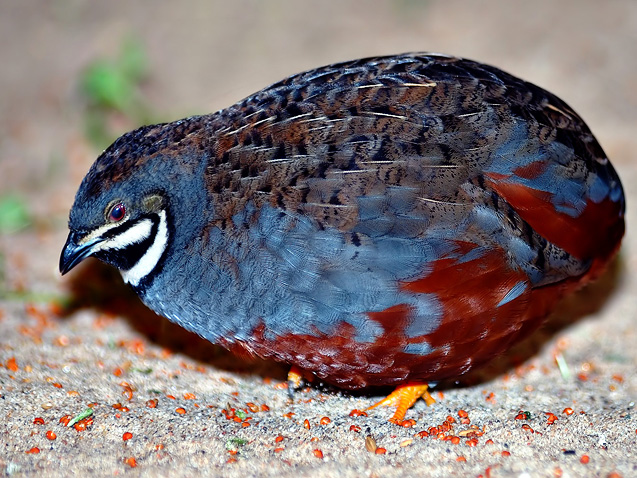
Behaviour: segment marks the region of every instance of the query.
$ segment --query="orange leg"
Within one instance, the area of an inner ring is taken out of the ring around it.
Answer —
[[[295,365],[292,365],[288,373],[287,379],[288,383],[288,388],[293,390],[297,390],[301,387],[303,378],[303,373],[301,369]]]
[[[312,374],[301,369],[297,365],[292,365],[288,373],[287,381],[288,383],[288,393],[291,399],[293,398],[294,392],[302,387],[304,380],[306,384],[313,382],[314,377]]]
[[[412,382],[397,387],[391,394],[384,399],[366,409],[369,410],[379,406],[385,406],[396,407],[395,414],[388,420],[393,423],[398,424],[403,422],[406,412],[421,396],[430,407],[435,401],[428,391],[428,385],[416,382]]]

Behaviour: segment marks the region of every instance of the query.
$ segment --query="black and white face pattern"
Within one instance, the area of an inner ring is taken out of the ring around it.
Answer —
[[[60,270],[65,274],[86,257],[93,256],[120,269],[125,282],[136,288],[154,274],[168,246],[169,238],[169,231],[167,213],[164,209],[146,214],[134,219],[129,216],[123,203],[118,203],[111,207],[107,223],[95,229],[81,238],[72,232],[69,236],[60,261]]]

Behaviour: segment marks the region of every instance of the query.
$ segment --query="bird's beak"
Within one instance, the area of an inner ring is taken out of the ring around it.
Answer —
[[[59,270],[63,276],[86,258],[93,254],[96,244],[103,240],[100,238],[96,238],[88,241],[82,244],[78,244],[81,238],[80,239],[76,233],[71,232],[68,237],[61,254],[59,265]]]

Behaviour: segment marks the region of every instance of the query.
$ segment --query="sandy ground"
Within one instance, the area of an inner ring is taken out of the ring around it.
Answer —
[[[1,3],[0,15],[0,198],[16,193],[28,206],[32,220],[29,228],[0,237],[0,475],[6,476],[254,476],[492,476],[625,476],[637,476],[637,376],[636,288],[637,239],[634,233],[637,172],[632,156],[637,148],[637,3],[631,0],[587,1],[368,1],[103,2],[43,1]],[[305,389],[289,401],[283,382],[287,369],[275,363],[242,361],[145,311],[112,270],[90,261],[62,280],[56,271],[59,253],[66,236],[66,219],[76,187],[97,154],[84,138],[84,104],[78,92],[78,78],[92,60],[116,55],[124,37],[134,34],[147,50],[150,73],[143,90],[144,99],[165,119],[217,110],[293,72],[344,59],[409,51],[441,51],[489,62],[549,89],[568,101],[588,122],[621,175],[628,198],[628,230],[620,257],[600,281],[563,303],[546,326],[508,354],[460,385],[444,384],[431,408],[420,402],[407,415],[417,421],[411,429],[388,424],[388,409],[353,418],[349,412],[369,406],[381,393],[349,395],[321,386]],[[93,406],[92,424],[80,431],[59,422],[82,411]],[[443,425],[449,415],[454,421],[446,435],[461,437],[459,444],[420,433]],[[70,296],[78,306],[61,315],[50,301]],[[370,453],[364,442],[370,436],[385,454]],[[560,373],[555,356],[567,364]]]

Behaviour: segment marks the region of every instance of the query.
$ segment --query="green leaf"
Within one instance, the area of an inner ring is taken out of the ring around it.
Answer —
[[[147,375],[151,374],[153,371],[153,369],[149,367],[144,369],[134,367],[129,370],[132,372],[136,372],[141,373]]]
[[[89,407],[88,406],[85,410],[73,418],[67,425],[67,427],[71,427],[72,426],[81,420],[85,419],[93,414],[93,409]]]
[[[114,130],[113,124],[128,123],[135,125],[156,123],[152,113],[142,94],[141,83],[148,75],[148,65],[147,56],[142,44],[136,37],[129,37],[122,42],[119,54],[116,58],[99,58],[93,61],[83,72],[79,80],[80,90],[86,101],[85,124],[85,133],[88,140],[98,149],[102,150],[124,131]]]
[[[14,233],[30,225],[31,221],[25,202],[16,196],[12,195],[0,198],[0,233]]]
[[[119,111],[124,111],[134,95],[134,86],[117,66],[109,62],[101,60],[96,62],[87,69],[82,79],[82,88],[89,100],[97,106],[108,109],[110,108]]]
[[[231,450],[236,449],[248,443],[248,441],[244,439],[236,438],[231,438],[226,441],[226,449]]]

